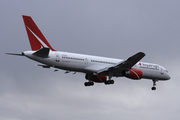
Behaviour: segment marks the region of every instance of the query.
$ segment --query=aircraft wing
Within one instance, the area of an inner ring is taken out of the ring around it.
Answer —
[[[126,60],[120,62],[115,65],[111,66],[112,67],[107,67],[103,69],[102,69],[95,73],[95,74],[99,74],[104,73],[111,71],[116,73],[117,72],[118,73],[123,70],[129,70],[130,69],[139,61],[145,56],[145,53],[141,52],[139,52],[134,55],[130,57]]]

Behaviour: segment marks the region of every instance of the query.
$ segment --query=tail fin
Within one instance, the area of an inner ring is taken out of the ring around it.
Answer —
[[[23,18],[25,26],[28,36],[31,47],[33,51],[36,51],[44,47],[48,47],[49,48],[53,51],[55,51],[48,42],[42,33],[37,26],[33,20],[30,16],[27,16],[23,15]]]

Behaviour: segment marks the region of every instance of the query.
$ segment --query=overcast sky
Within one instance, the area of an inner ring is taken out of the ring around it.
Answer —
[[[179,72],[180,50],[180,0],[88,0],[33,0],[29,1],[23,0],[0,0],[0,47],[1,51],[0,66],[0,120],[92,120],[138,120],[142,119],[149,120],[180,120],[180,105],[180,76]],[[32,61],[25,57],[9,56],[4,53],[9,52],[19,53],[31,49],[29,43],[23,22],[22,15],[28,15],[32,17],[52,46],[55,50],[117,58],[126,59],[139,51],[145,52],[146,56],[141,61],[159,64],[165,67],[170,72],[171,80],[163,82],[158,82],[156,91],[151,91],[152,81],[144,79],[138,81],[134,81],[126,78],[112,78],[116,81],[114,85],[105,86],[104,84],[96,84],[91,87],[84,87],[85,78],[83,74],[64,74],[64,71],[53,72],[51,69],[45,69],[35,66],[36,62]]]

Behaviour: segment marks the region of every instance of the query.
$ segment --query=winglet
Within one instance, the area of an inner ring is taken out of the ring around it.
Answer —
[[[26,16],[24,15],[22,16],[24,21],[25,26],[28,36],[31,47],[33,51],[35,51],[39,50],[44,47],[48,47],[49,48],[53,51],[55,51],[48,42],[42,33],[33,20],[30,16]]]

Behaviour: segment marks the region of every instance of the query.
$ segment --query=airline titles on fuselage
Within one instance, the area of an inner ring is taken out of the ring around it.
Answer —
[[[139,63],[141,69],[142,68],[151,69],[155,70],[159,70],[159,66],[157,65],[150,64],[144,63]]]

